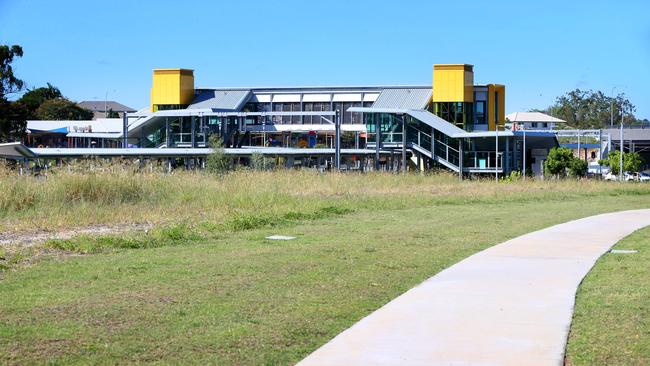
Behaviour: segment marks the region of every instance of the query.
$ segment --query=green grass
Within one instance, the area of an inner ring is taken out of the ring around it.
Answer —
[[[16,232],[34,230],[57,230],[63,228],[96,225],[113,225],[139,223],[174,225],[180,222],[195,223],[199,221],[245,229],[275,223],[278,219],[328,215],[327,210],[344,211],[398,209],[448,203],[461,204],[482,201],[558,200],[589,196],[637,194],[643,196],[650,195],[649,185],[619,185],[613,182],[578,181],[533,181],[505,183],[496,183],[492,180],[459,183],[456,176],[449,174],[427,175],[400,175],[376,173],[362,174],[320,174],[314,171],[281,170],[268,172],[240,171],[222,176],[188,172],[175,172],[171,175],[155,171],[140,171],[129,165],[102,165],[98,162],[87,161],[86,173],[64,168],[51,170],[46,180],[19,176],[14,172],[0,171],[0,232]]]
[[[178,186],[178,195],[189,195],[187,201],[175,209],[155,201],[162,212],[178,214],[180,224],[167,224],[149,233],[100,239],[84,238],[48,243],[56,251],[95,254],[44,257],[27,266],[7,270],[0,281],[0,364],[115,364],[152,362],[170,364],[293,364],[366,315],[418,283],[475,252],[515,236],[575,218],[615,210],[650,207],[650,189],[641,185],[617,185],[588,182],[537,182],[501,184],[486,182],[456,182],[453,178],[385,175],[323,175],[301,172],[278,172],[277,176],[260,173],[261,188],[240,187],[219,188],[219,184],[230,184],[254,177],[239,173],[202,189],[195,181],[187,184],[195,193]],[[204,202],[221,202],[228,215],[215,216]],[[268,241],[263,238],[271,233],[297,236],[293,241]],[[7,215],[7,221],[30,213],[15,210]],[[88,207],[80,202],[69,215],[78,215]],[[195,222],[184,221],[185,214],[194,212]],[[214,192],[229,193],[230,197],[213,197]],[[104,213],[110,205],[95,209]],[[288,191],[291,182],[299,188]],[[188,177],[205,183],[204,178]]]
[[[650,365],[650,227],[638,231],[619,242],[614,248],[639,250],[634,254],[606,254],[596,264],[581,285],[578,292],[567,352],[567,363],[571,365]]]

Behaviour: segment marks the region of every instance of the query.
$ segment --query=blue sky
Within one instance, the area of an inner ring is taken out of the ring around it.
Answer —
[[[0,0],[0,43],[22,45],[26,56],[15,63],[16,74],[34,88],[51,82],[73,100],[103,100],[107,91],[108,98],[138,108],[148,105],[152,68],[181,67],[195,69],[195,86],[214,86],[431,84],[433,63],[470,63],[475,65],[475,82],[480,83],[502,83],[507,85],[507,112],[519,111],[550,105],[556,96],[578,87],[604,90],[609,95],[613,86],[626,93],[637,107],[637,116],[650,119],[650,1],[464,1],[231,1],[26,1]]]

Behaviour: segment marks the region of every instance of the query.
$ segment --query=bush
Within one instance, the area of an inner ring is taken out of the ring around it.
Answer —
[[[569,167],[569,174],[574,177],[582,177],[586,176],[588,169],[588,164],[587,162],[583,160],[578,158],[575,158],[570,162]]]
[[[548,155],[547,159],[545,163],[545,171],[550,174],[557,176],[562,176],[562,177],[566,175],[566,171],[570,166],[571,163],[574,159],[572,150],[568,148],[564,147],[556,147],[551,149]]]
[[[274,164],[273,160],[266,157],[262,154],[257,152],[251,155],[250,162],[250,168],[254,170],[267,170],[272,169]]]
[[[631,152],[627,153],[623,152],[623,167],[624,171],[634,173],[639,172],[644,161],[639,154],[635,152]],[[609,153],[608,157],[599,161],[599,164],[610,167],[612,174],[618,175],[620,168],[620,151],[613,151]]]
[[[214,151],[207,157],[206,162],[206,168],[208,172],[220,174],[227,172],[231,169],[231,159],[225,154],[225,150],[223,148],[223,141],[220,137],[216,136],[211,136],[209,140],[209,145]]]

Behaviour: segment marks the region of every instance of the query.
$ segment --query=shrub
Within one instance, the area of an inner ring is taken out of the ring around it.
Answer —
[[[551,149],[548,155],[547,159],[545,163],[545,171],[550,174],[557,176],[565,176],[567,170],[574,159],[572,150],[568,148],[564,147],[556,147]]]
[[[225,154],[225,150],[223,148],[223,140],[219,137],[214,135],[209,138],[209,145],[214,151],[207,157],[206,162],[206,168],[208,172],[220,174],[227,172],[231,169],[231,159]]]
[[[569,174],[574,177],[582,177],[586,176],[588,168],[588,163],[581,159],[575,158],[570,162],[569,167]]]
[[[273,167],[273,160],[266,157],[262,154],[257,152],[251,155],[250,162],[250,168],[256,170],[265,170],[272,169]]]
[[[624,171],[634,173],[639,172],[644,161],[638,153],[634,152],[630,152],[626,153],[624,151],[623,156],[623,167]],[[607,157],[607,158],[599,160],[599,164],[610,167],[612,174],[619,174],[620,166],[620,151],[611,151]]]

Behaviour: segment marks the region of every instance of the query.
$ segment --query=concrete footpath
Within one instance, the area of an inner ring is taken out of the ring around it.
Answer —
[[[637,230],[650,224],[650,209],[603,214],[569,222],[524,235],[484,250],[443,271],[388,303],[337,336],[298,364],[302,366],[321,365],[562,365],[578,285],[600,256],[619,240]]]

